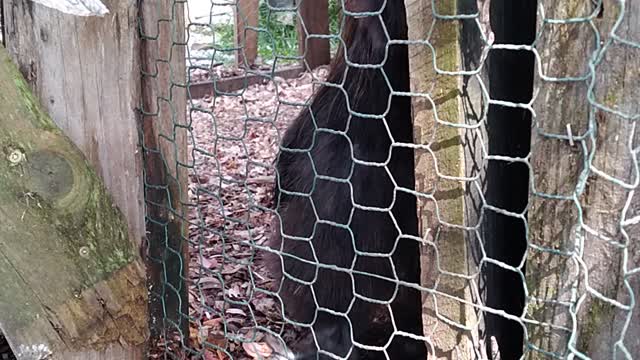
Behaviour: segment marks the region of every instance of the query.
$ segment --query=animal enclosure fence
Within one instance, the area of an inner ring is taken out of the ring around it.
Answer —
[[[390,95],[412,99],[414,128],[413,141],[394,139],[384,113],[367,114],[367,94],[377,89],[362,88],[364,105],[347,109],[353,122],[370,121],[387,128],[387,149],[411,149],[415,154],[415,188],[394,182],[389,157],[372,161],[358,157],[348,128],[335,130],[314,122],[315,137],[332,136],[350,143],[352,166],[373,167],[388,178],[395,198],[402,193],[416,196],[421,235],[398,232],[391,249],[374,253],[363,250],[348,221],[342,224],[315,209],[316,224],[345,231],[357,257],[391,260],[396,247],[405,242],[420,244],[421,282],[409,283],[393,275],[394,286],[417,289],[422,293],[424,332],[408,334],[425,342],[431,357],[460,359],[485,358],[558,358],[629,359],[640,356],[637,338],[640,331],[636,296],[640,293],[638,243],[640,208],[635,190],[639,182],[637,122],[639,118],[640,3],[625,1],[512,2],[506,1],[407,1],[409,40],[389,38],[386,50],[405,45],[410,52],[411,88],[407,91],[391,89]],[[243,70],[264,81],[230,91],[218,88],[211,70],[223,55],[238,56],[245,65],[248,48],[220,41],[221,28],[212,18],[187,24],[186,40],[195,36],[208,38],[208,55],[188,64],[186,83],[179,72],[164,66],[172,78],[159,93],[187,90],[189,115],[151,143],[168,142],[163,152],[145,144],[145,153],[160,157],[177,184],[188,176],[188,193],[169,192],[170,184],[146,181],[147,195],[159,190],[176,201],[163,210],[187,223],[188,234],[155,217],[161,206],[148,196],[150,231],[163,234],[149,244],[152,261],[162,266],[162,286],[156,289],[157,301],[163,306],[161,332],[164,341],[156,357],[179,358],[184,354],[204,359],[273,358],[287,355],[286,345],[297,345],[313,327],[288,320],[273,277],[264,263],[265,253],[291,256],[267,245],[269,234],[283,230],[272,223],[278,199],[270,196],[278,178],[273,163],[280,152],[307,153],[312,162],[312,149],[278,148],[285,130],[302,110],[309,107],[311,94],[321,86],[338,87],[346,97],[349,92],[342,83],[329,83],[322,67],[297,78],[285,79],[276,74],[282,62],[304,62],[304,56],[287,53],[289,44],[278,44],[290,22],[304,27],[304,6],[262,3],[265,17],[239,31],[244,39],[268,37],[269,50],[261,52],[266,70]],[[317,44],[334,43],[333,50],[345,45],[345,17],[371,17],[384,24],[382,8],[363,12],[343,11],[350,1],[337,2],[339,15],[330,32],[307,33]],[[342,267],[321,261],[322,254],[315,254],[310,261],[319,269],[328,269],[352,276],[380,276],[361,272],[352,264]],[[390,206],[370,206],[352,197],[350,210],[382,214],[399,229]],[[153,26],[143,28],[142,41],[172,41],[171,49],[185,48],[188,41],[160,36]],[[380,71],[388,87],[392,84],[383,63],[362,65],[346,58],[347,72],[366,67]],[[203,73],[212,78],[208,95],[199,99],[190,91]],[[353,186],[352,179],[333,176],[314,168],[314,179]],[[178,29],[175,15],[184,2],[175,0],[163,20]],[[280,193],[314,200],[327,194],[299,193],[280,188]],[[254,14],[243,14],[242,1],[227,4],[246,22]],[[368,350],[387,351],[390,343],[355,344]],[[308,305],[347,319],[348,313],[324,308],[316,302]],[[170,95],[157,99],[178,114]],[[313,246],[313,235],[288,235]],[[354,299],[376,301],[354,291]],[[407,335],[393,325],[393,336]],[[351,330],[361,326],[348,320]],[[151,78],[163,76],[158,69]],[[379,1],[385,7],[394,1]]]
[[[320,358],[423,359],[415,345],[423,343],[429,359],[640,359],[640,318],[636,298],[640,293],[640,200],[635,192],[640,179],[636,125],[640,117],[640,2],[625,0],[176,0],[104,0],[112,14],[101,21],[66,17],[24,0],[1,0],[3,38],[20,71],[53,118],[86,155],[129,220],[129,238],[144,251],[149,287],[151,346],[148,357],[155,359],[287,359],[319,349]],[[46,311],[28,340],[49,330],[51,343],[91,343],[144,344],[142,328],[120,333],[117,328],[146,320],[130,318],[147,304],[136,253],[123,255],[116,246],[117,267],[127,265],[116,296],[80,297],[74,282],[59,281],[54,296],[71,296],[74,311]],[[73,242],[70,265],[103,259]],[[22,154],[3,147],[9,133],[0,128],[0,154]],[[31,266],[23,266],[42,289],[50,289]],[[33,349],[67,359],[59,348],[38,346]],[[128,243],[121,227],[114,227],[119,246]],[[56,242],[30,251],[43,257]],[[11,173],[25,158],[8,157]],[[0,310],[16,308],[5,304],[6,292],[0,292]],[[7,330],[6,311],[0,311],[1,329]],[[141,171],[144,210],[137,190]],[[74,317],[85,301],[92,310]],[[113,320],[113,311],[134,309]],[[83,322],[101,313],[100,322]],[[95,358],[78,352],[73,359]],[[0,245],[13,244],[0,234]],[[0,179],[7,164],[0,159]]]

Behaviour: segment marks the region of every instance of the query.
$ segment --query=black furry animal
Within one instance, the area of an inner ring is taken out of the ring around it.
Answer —
[[[354,346],[352,342],[386,349],[391,360],[427,359],[424,342],[393,334],[394,324],[397,330],[422,335],[421,302],[419,292],[397,284],[398,280],[419,284],[420,272],[418,243],[401,235],[418,235],[416,198],[401,189],[414,189],[414,154],[412,149],[396,145],[413,142],[413,134],[410,97],[390,94],[409,91],[408,50],[405,44],[389,44],[389,40],[402,40],[408,38],[404,0],[345,0],[345,9],[351,12],[378,12],[372,16],[346,16],[342,36],[344,42],[331,68],[326,85],[319,89],[308,108],[302,111],[283,136],[280,153],[276,162],[277,178],[275,205],[278,215],[272,247],[282,250],[282,257],[276,255],[268,261],[280,282],[279,291],[288,319],[312,326],[314,334],[307,343],[293,344],[299,359],[329,359],[319,349],[350,359],[386,359],[383,352]]]

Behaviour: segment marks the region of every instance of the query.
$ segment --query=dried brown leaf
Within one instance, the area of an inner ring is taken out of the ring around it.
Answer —
[[[262,342],[257,343],[255,342],[253,343],[242,343],[243,348],[248,355],[255,359],[265,359],[270,357],[274,350],[266,343]]]

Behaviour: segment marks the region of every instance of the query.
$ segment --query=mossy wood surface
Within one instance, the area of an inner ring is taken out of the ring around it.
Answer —
[[[0,327],[19,359],[142,359],[147,333],[147,293],[143,268],[137,251],[129,238],[126,221],[108,194],[99,178],[80,152],[52,121],[31,93],[26,82],[4,49],[0,47],[0,285]]]
[[[455,276],[447,275],[443,271],[463,275],[468,274],[468,251],[465,232],[448,225],[464,226],[464,183],[443,178],[436,173],[456,177],[463,177],[465,160],[462,142],[462,131],[454,127],[436,123],[436,113],[440,120],[452,123],[462,122],[461,77],[438,74],[434,67],[432,50],[424,43],[409,45],[411,83],[411,91],[429,95],[433,103],[424,97],[413,97],[414,135],[415,143],[424,147],[416,152],[416,190],[429,196],[418,197],[418,210],[421,234],[425,242],[421,251],[422,286],[434,289],[433,293],[425,292],[423,298],[424,332],[431,342],[430,355],[438,359],[471,359],[473,352],[472,333],[461,328],[476,323],[474,309],[458,300],[471,301],[470,282]],[[458,23],[454,21],[434,20],[432,1],[416,0],[406,0],[409,31],[409,40],[423,42],[428,39],[435,49],[435,57],[438,68],[453,71],[461,69],[460,41]],[[456,14],[457,0],[437,1],[437,11],[447,15]],[[443,320],[443,317],[459,325],[455,327]]]
[[[142,178],[142,158],[140,154],[135,110],[140,107],[140,80],[138,18],[137,0],[101,0],[110,12],[102,17],[89,17],[68,15],[32,1],[12,0],[3,0],[3,16],[7,50],[28,83],[31,91],[55,123],[81,151],[100,177],[117,205],[126,217],[131,240],[140,245],[145,235]]]

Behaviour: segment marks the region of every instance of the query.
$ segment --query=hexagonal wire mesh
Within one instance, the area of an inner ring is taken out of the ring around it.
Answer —
[[[640,115],[637,101],[640,40],[640,3],[625,1],[541,2],[400,0],[330,1],[326,15],[309,16],[292,0],[261,1],[256,9],[247,1],[174,1],[162,21],[179,28],[178,13],[187,8],[186,41],[173,39],[172,49],[184,48],[187,54],[188,125],[174,123],[173,136],[165,136],[174,155],[185,151],[176,140],[176,128],[188,130],[187,161],[164,165],[188,170],[188,199],[181,199],[181,215],[189,226],[186,258],[165,223],[155,224],[165,234],[152,244],[165,281],[156,291],[162,308],[161,341],[152,357],[217,359],[288,358],[293,350],[320,347],[323,355],[381,358],[419,358],[396,348],[392,339],[417,339],[425,343],[425,349],[438,357],[460,359],[517,358],[631,358],[639,353],[636,335],[640,333],[635,298],[639,291],[638,229],[640,205],[635,192],[639,179],[635,127]],[[283,71],[305,59],[298,51],[300,33],[328,43],[336,61],[331,69],[323,68]],[[304,21],[324,21],[330,33],[314,34]],[[141,27],[143,41],[170,41],[156,36],[146,26]],[[167,294],[188,295],[188,305],[167,301]],[[416,289],[421,295],[424,314],[414,312]],[[413,133],[401,123],[410,118],[409,99],[413,105]],[[234,13],[239,19],[241,44],[235,44]],[[408,10],[408,41],[403,34],[405,2]],[[189,274],[183,286],[167,280]],[[275,233],[283,239],[276,247],[269,241]],[[162,187],[146,181],[146,189]],[[239,57],[242,67],[231,66]]]

